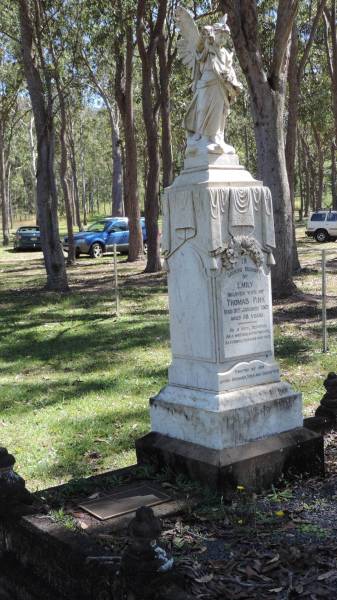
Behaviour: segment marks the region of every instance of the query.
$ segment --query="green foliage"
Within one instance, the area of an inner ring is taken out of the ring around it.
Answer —
[[[83,258],[69,271],[74,292],[68,296],[38,291],[43,282],[43,265],[39,253],[14,254],[9,250],[0,250],[0,423],[2,444],[9,447],[17,457],[19,472],[27,479],[30,488],[43,487],[80,478],[102,470],[127,466],[135,461],[134,440],[149,431],[148,399],[165,385],[170,358],[166,284],[162,276],[153,279],[140,274],[144,266],[130,267],[121,259],[119,266],[121,289],[121,315],[118,320],[113,316],[114,306],[112,259],[107,256],[95,262]],[[319,306],[288,303],[274,306],[276,358],[280,363],[282,376],[302,392],[306,411],[312,411],[324,394],[323,381],[329,371],[335,370],[336,324],[333,308],[328,307],[330,352],[321,354],[321,328]],[[296,278],[296,284],[306,293],[319,294],[321,281],[318,254],[302,255],[302,262],[312,268]],[[328,278],[328,296],[336,296],[336,278],[333,272]],[[302,252],[318,247],[300,237]],[[177,483],[188,495],[190,483],[181,477]],[[170,480],[170,472],[160,474],[161,481]],[[138,477],[151,475],[143,470]],[[75,485],[82,486],[84,481],[78,481]],[[303,236],[303,228],[296,231]]]
[[[277,490],[273,485],[272,487],[272,493],[267,496],[271,501],[279,503],[285,501],[287,501],[291,499],[293,495],[293,493],[291,489],[287,489]]]
[[[51,46],[65,87],[75,139],[79,192],[89,213],[95,211],[110,213],[112,162],[108,111],[97,88],[93,88],[88,69],[88,64],[110,101],[114,106],[115,43],[124,48],[124,31],[128,23],[135,24],[137,3],[130,0],[112,2],[105,0],[58,0],[44,3],[48,19],[43,41],[52,80],[53,76]],[[330,206],[330,144],[333,134],[331,83],[328,76],[326,51],[324,45],[324,28],[322,20],[313,46],[301,85],[300,130],[307,142],[313,165],[317,165],[317,145],[313,133],[313,126],[318,127],[325,159],[324,193]],[[11,164],[10,186],[13,215],[34,215],[34,175],[29,138],[30,108],[26,94],[23,89],[19,94],[18,120],[11,134],[10,160]],[[7,95],[11,96],[21,76],[19,63],[20,51],[17,41],[19,34],[16,15],[17,5],[0,0],[1,11],[0,26],[0,82],[5,93],[0,94],[0,109]],[[188,71],[176,56],[171,71],[171,112],[173,153],[175,174],[180,170],[183,160],[185,137],[182,120],[192,96]],[[253,125],[249,107],[250,103],[244,76],[239,73],[239,78],[245,89],[233,107],[228,124],[227,139],[236,148],[242,162],[252,173],[256,174],[256,155]],[[145,137],[141,98],[141,65],[136,51],[134,74],[134,99],[137,140],[140,199],[143,204],[148,156],[144,153]],[[258,32],[264,66],[267,74],[272,61],[276,16],[275,4],[269,0],[262,0],[257,3],[259,32]],[[315,0],[300,3],[297,21],[300,59],[308,39],[317,4]],[[202,15],[207,14],[206,21],[214,21],[220,17],[214,2],[189,0],[183,3],[196,15],[200,24],[204,22]],[[170,32],[174,32],[173,15],[177,0],[169,0],[167,25]],[[59,193],[60,214],[64,212],[62,194]],[[58,172],[59,150],[57,145],[55,167]],[[299,169],[297,179],[298,194],[301,171]],[[55,101],[54,111],[57,118],[58,106]],[[160,118],[157,131],[160,137]],[[123,131],[121,141],[123,149]]]
[[[52,520],[57,523],[61,525],[65,528],[71,531],[77,531],[78,529],[77,523],[75,519],[69,514],[66,513],[63,508],[59,508],[61,509],[50,511],[49,515]]]
[[[122,313],[117,322],[113,317],[112,267],[109,259],[95,264],[94,279],[106,281],[99,295],[82,286],[93,265],[82,263],[79,272],[73,271],[78,291],[69,296],[35,293],[32,287],[42,282],[42,263],[32,261],[22,265],[23,271],[11,262],[2,264],[0,342],[1,350],[1,419],[2,443],[12,449],[18,460],[17,468],[28,479],[31,488],[50,485],[85,476],[98,470],[120,467],[135,462],[134,440],[148,430],[148,398],[164,385],[169,357],[166,303],[165,288],[141,286],[124,288],[122,294]],[[26,294],[6,292],[7,285],[26,289]],[[121,266],[121,273],[129,274],[126,267]]]

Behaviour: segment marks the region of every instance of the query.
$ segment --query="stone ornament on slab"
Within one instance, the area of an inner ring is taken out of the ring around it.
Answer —
[[[321,401],[319,406],[316,411],[315,416],[320,417],[324,417],[330,420],[334,424],[337,420],[337,374],[334,372],[330,372],[324,382],[324,386],[326,391]]]
[[[120,572],[121,587],[127,592],[131,592],[134,599],[142,600],[146,598],[153,599],[156,595],[156,591],[168,580],[162,578],[165,574],[170,572],[173,566],[173,558],[167,555],[166,551],[160,546],[157,541],[162,529],[160,519],[156,517],[150,507],[143,506],[136,511],[136,515],[129,525],[128,530],[129,543],[122,556]]]
[[[33,496],[25,489],[25,482],[23,478],[13,471],[13,467],[16,461],[13,455],[9,454],[6,448],[2,447],[0,449],[0,517],[3,518],[18,517],[31,511],[30,507],[33,502]]]

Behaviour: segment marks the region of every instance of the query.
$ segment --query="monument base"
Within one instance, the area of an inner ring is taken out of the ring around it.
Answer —
[[[220,450],[244,445],[252,441],[301,427],[303,423],[301,394],[292,390],[291,386],[286,382],[278,382],[223,392],[214,392],[170,385],[166,386],[158,395],[150,400],[150,408],[152,431],[177,439],[199,444],[210,449]]]
[[[308,429],[301,427],[261,439],[236,447],[217,450],[173,438],[154,432],[150,433],[136,441],[137,460],[139,464],[151,464],[159,470],[169,467],[176,473],[182,473],[222,492],[230,487],[242,485],[248,490],[261,491],[276,483],[281,476],[288,473],[312,475],[324,475],[324,456],[323,437]]]

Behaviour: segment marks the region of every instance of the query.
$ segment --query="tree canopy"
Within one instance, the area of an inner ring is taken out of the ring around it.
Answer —
[[[177,32],[174,19],[178,0],[113,0],[15,0],[11,3],[0,0],[0,190],[3,244],[8,244],[11,225],[17,219],[32,219],[36,215],[41,227],[53,232],[53,238],[46,237],[45,253],[57,252],[57,269],[64,270],[58,248],[58,216],[66,215],[69,234],[83,227],[91,216],[127,214],[130,222],[130,260],[136,260],[143,253],[139,217],[144,212],[148,224],[149,238],[147,271],[160,270],[159,234],[160,194],[181,168],[185,144],[182,119],[191,97],[189,75],[178,59],[176,51]],[[274,199],[279,268],[274,269],[274,290],[291,290],[291,273],[295,249],[292,222],[307,215],[309,210],[337,205],[336,180],[337,88],[336,0],[250,1],[221,0],[217,2],[187,0],[183,3],[201,23],[215,21],[227,11],[237,67],[244,90],[232,110],[227,137],[238,153],[243,164],[271,187]],[[45,138],[45,196],[41,197],[41,152],[43,134]],[[23,16],[31,29],[31,39],[27,46]]]

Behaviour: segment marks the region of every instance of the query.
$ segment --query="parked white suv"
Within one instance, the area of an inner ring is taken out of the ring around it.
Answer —
[[[329,241],[335,241],[337,238],[337,211],[329,210],[321,210],[316,212],[311,213],[307,223],[306,235],[310,237],[314,237],[317,242],[321,243]]]

